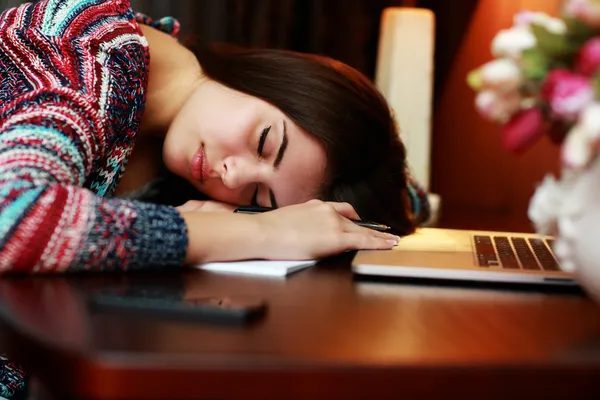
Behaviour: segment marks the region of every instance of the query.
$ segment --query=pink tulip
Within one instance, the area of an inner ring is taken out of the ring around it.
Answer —
[[[521,111],[514,115],[501,129],[502,141],[503,147],[510,151],[517,153],[521,153],[529,148],[539,140],[544,134],[544,122],[541,110],[537,107],[532,107]]]
[[[524,10],[519,12],[513,17],[513,20],[514,26],[523,27],[529,27],[531,24],[535,19],[535,14],[537,13],[528,10]]]
[[[550,71],[541,89],[541,96],[550,106],[553,117],[570,121],[575,121],[581,111],[594,100],[594,92],[589,79],[583,76],[564,69],[558,69]]]
[[[581,48],[578,53],[576,64],[576,71],[586,76],[591,76],[595,74],[598,70],[600,66],[600,37],[594,37],[585,43]]]

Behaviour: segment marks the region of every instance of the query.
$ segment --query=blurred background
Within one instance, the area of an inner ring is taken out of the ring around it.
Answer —
[[[435,16],[435,47],[431,125],[431,145],[430,190],[440,195],[443,201],[440,226],[479,229],[532,231],[527,215],[527,205],[536,185],[547,172],[556,172],[558,150],[545,139],[523,155],[511,154],[502,149],[496,126],[479,118],[474,109],[474,93],[466,86],[465,77],[469,71],[491,59],[490,42],[498,30],[509,27],[516,12],[526,9],[558,14],[561,1],[557,0],[172,0],[131,0],[133,8],[154,18],[170,15],[180,19],[183,36],[200,36],[209,40],[224,41],[247,45],[283,48],[327,55],[352,65],[373,79],[375,73],[381,14],[386,7],[417,7],[432,10]],[[0,0],[0,9],[20,4],[20,0]],[[406,62],[410,62],[412,56],[406,53]]]

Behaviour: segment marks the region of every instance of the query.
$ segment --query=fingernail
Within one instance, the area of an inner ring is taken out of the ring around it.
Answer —
[[[393,239],[390,239],[386,240],[387,243],[392,246],[396,246],[398,243],[398,241]]]

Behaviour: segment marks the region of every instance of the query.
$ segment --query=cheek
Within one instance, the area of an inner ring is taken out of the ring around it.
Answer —
[[[248,130],[246,127],[235,124],[222,124],[213,127],[209,130],[203,131],[200,139],[213,151],[213,154],[223,157],[245,151],[249,148],[249,137]]]
[[[211,114],[203,114],[200,122],[201,130],[197,132],[199,137],[208,145],[218,150],[219,153],[223,153],[223,156],[244,151],[254,148],[257,144],[258,137],[257,133],[259,129],[258,113],[250,112],[245,109],[234,110],[233,112],[222,112]]]
[[[293,162],[287,170],[288,174],[282,181],[281,197],[287,205],[300,203],[317,198],[317,194],[320,193],[323,186],[326,181],[326,158],[324,150],[320,147],[312,146],[308,148],[303,149],[294,154],[294,160],[288,160]]]
[[[223,185],[221,181],[213,180],[200,185],[196,186],[199,191],[211,199],[217,201],[238,205],[243,205],[248,203],[247,196],[242,190],[232,190]]]
[[[185,143],[185,135],[181,135],[181,132],[173,131],[168,133],[163,144],[163,159],[167,167],[176,173],[180,174],[184,172],[187,154],[187,150],[190,149],[189,143]]]

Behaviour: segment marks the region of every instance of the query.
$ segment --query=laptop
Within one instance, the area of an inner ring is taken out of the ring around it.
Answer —
[[[573,274],[561,270],[559,263],[552,250],[554,241],[553,237],[522,233],[433,228],[418,228],[415,233],[402,238],[397,246],[390,250],[358,251],[352,261],[352,269],[355,274],[360,275],[471,281],[574,286],[578,284]]]

